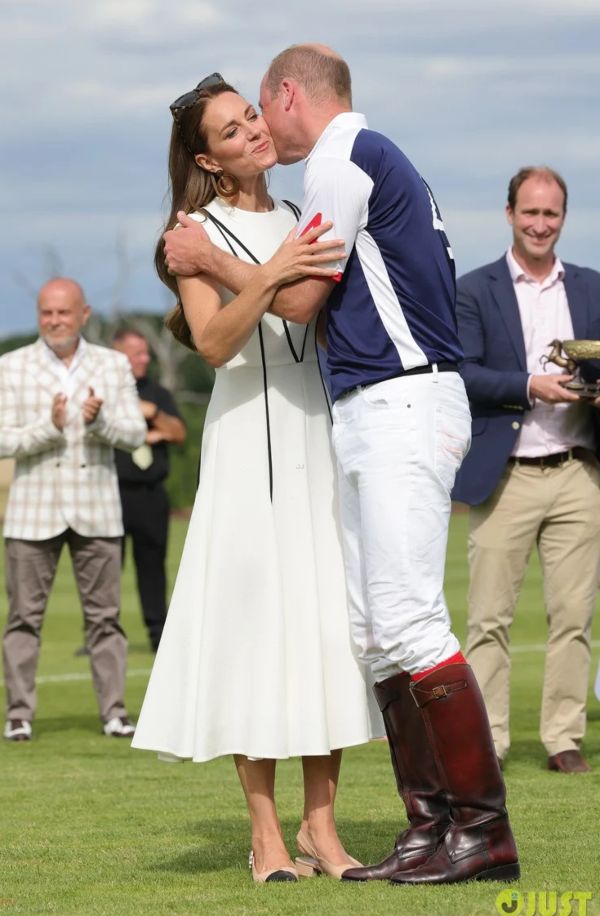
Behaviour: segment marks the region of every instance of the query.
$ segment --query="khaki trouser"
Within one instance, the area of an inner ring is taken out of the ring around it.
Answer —
[[[509,747],[509,631],[515,607],[532,548],[537,545],[542,568],[548,632],[540,725],[540,735],[548,755],[579,747],[585,732],[587,695],[590,661],[590,636],[600,571],[600,470],[597,464],[574,459],[554,468],[509,464],[497,489],[485,503],[470,510],[469,554],[470,573],[468,638],[465,651],[475,671],[486,702],[497,753],[503,759]]]
[[[68,543],[85,620],[86,644],[89,650],[94,685],[102,719],[106,721],[113,717],[126,715],[123,698],[126,671],[127,641],[119,622],[120,590],[121,538],[95,538],[83,537],[69,529],[55,537],[47,540],[33,541],[7,538],[5,542],[7,587],[9,611],[3,646],[4,667],[7,702],[7,718],[32,720],[36,707],[35,679],[40,647],[40,636],[44,613],[63,545]]]

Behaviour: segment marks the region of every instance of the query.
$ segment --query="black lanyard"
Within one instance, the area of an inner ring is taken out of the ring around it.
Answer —
[[[273,497],[273,469],[268,391],[267,367],[262,324],[262,319],[257,326],[262,365],[267,440],[269,475],[269,490],[271,502]],[[207,217],[216,227],[222,236],[234,257],[240,257],[232,244],[232,240],[256,265],[261,263],[237,236],[224,224],[206,209],[201,209],[201,213]],[[296,352],[286,319],[281,319],[290,351],[296,363],[303,363],[308,332],[308,324],[305,330],[300,357]],[[283,201],[299,220],[300,210],[289,201]]]

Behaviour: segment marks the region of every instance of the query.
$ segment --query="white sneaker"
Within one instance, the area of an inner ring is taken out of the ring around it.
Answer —
[[[7,740],[19,742],[31,740],[32,734],[32,729],[30,721],[19,719],[8,719],[5,725],[4,738]]]
[[[103,725],[103,731],[105,735],[115,737],[133,737],[135,730],[135,728],[132,722],[126,717],[113,717]]]

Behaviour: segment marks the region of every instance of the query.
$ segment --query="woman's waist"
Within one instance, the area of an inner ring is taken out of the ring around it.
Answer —
[[[240,370],[253,370],[262,372],[266,368],[267,372],[271,369],[287,367],[291,369],[304,365],[310,365],[314,367],[317,363],[317,355],[313,352],[308,353],[304,353],[301,358],[296,359],[290,354],[272,355],[266,354],[264,362],[259,352],[258,356],[253,354],[247,357],[240,354],[221,367],[216,370],[216,375],[222,372],[234,372]]]

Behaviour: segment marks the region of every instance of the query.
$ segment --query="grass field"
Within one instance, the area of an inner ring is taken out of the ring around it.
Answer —
[[[34,740],[28,744],[0,743],[0,912],[76,914],[359,914],[445,914],[543,913],[600,913],[600,705],[590,692],[589,723],[586,754],[595,771],[589,776],[569,777],[544,771],[545,755],[537,737],[545,626],[538,566],[533,564],[525,585],[513,631],[513,747],[505,770],[511,816],[521,855],[522,875],[514,902],[497,900],[502,884],[478,884],[424,888],[392,887],[385,884],[343,885],[326,878],[301,881],[299,885],[252,885],[247,868],[248,827],[240,790],[229,758],[202,765],[159,764],[153,755],[131,750],[126,743],[102,737],[86,659],[72,657],[81,640],[81,620],[68,559],[64,556],[47,612],[39,674],[39,705]],[[350,852],[362,861],[375,861],[388,852],[404,817],[396,795],[385,743],[376,742],[345,754],[337,813],[340,833]],[[153,658],[147,649],[129,566],[124,577],[123,616],[130,643],[127,701],[133,715],[138,711]],[[467,575],[465,559],[466,516],[453,516],[447,575],[447,594],[458,634],[463,637]],[[279,767],[279,806],[290,851],[301,811],[300,762],[290,760]],[[173,523],[170,558],[172,581],[185,532],[185,521]],[[594,671],[600,651],[600,624],[597,618],[594,633]],[[584,894],[561,909],[560,893]],[[3,592],[1,624],[6,612]]]

